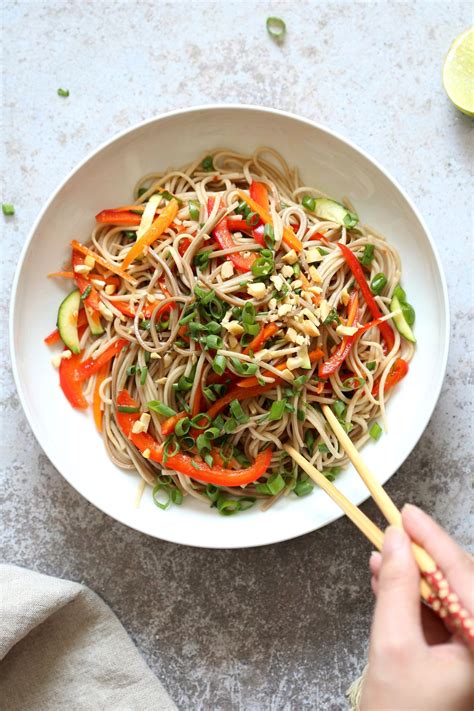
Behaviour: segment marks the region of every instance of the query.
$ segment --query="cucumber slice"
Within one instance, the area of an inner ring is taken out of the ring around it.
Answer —
[[[87,319],[90,330],[93,335],[100,335],[104,333],[104,329],[101,322],[100,317],[95,311],[85,304],[84,306]]]
[[[317,216],[321,219],[335,222],[347,228],[355,227],[359,221],[359,219],[357,215],[349,210],[342,204],[328,198],[316,198],[314,211]]]
[[[391,300],[390,309],[392,311],[400,310],[399,314],[393,317],[394,322],[397,328],[397,329],[404,338],[411,342],[416,343],[416,340],[412,331],[403,313],[402,309],[402,305],[399,300],[397,296],[394,295]]]
[[[78,313],[81,301],[79,290],[74,290],[61,303],[58,310],[57,325],[61,339],[67,348],[73,353],[77,354],[80,352],[80,348],[77,323],[78,319]]]

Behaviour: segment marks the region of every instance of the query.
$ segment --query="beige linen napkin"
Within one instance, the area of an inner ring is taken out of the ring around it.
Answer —
[[[68,711],[176,711],[176,706],[170,699],[160,683],[148,668],[117,618],[104,602],[91,590],[80,584],[51,577],[11,565],[0,565],[0,678],[0,709],[11,711],[54,711],[64,709]]]

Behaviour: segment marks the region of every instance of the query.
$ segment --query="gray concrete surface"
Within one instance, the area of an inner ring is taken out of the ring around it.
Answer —
[[[369,547],[345,519],[305,537],[272,547],[238,551],[209,551],[178,547],[126,529],[89,505],[60,477],[37,445],[21,410],[11,377],[6,329],[8,295],[19,251],[42,204],[66,173],[94,147],[123,128],[166,110],[202,103],[243,101],[299,112],[348,136],[387,167],[414,199],[429,224],[442,255],[448,281],[453,321],[449,367],[440,401],[421,442],[386,488],[399,504],[409,499],[426,507],[465,545],[469,544],[469,478],[472,453],[468,439],[472,389],[470,376],[471,228],[469,134],[472,122],[452,108],[440,84],[441,64],[451,41],[469,25],[471,12],[468,2],[207,2],[3,1],[3,123],[5,143],[2,200],[16,204],[15,218],[1,218],[3,236],[2,361],[2,560],[87,583],[110,604],[181,709],[333,710],[345,708],[344,690],[364,666],[372,602],[367,565]],[[289,30],[282,48],[267,38],[264,21],[269,14],[284,17]],[[56,96],[60,85],[71,90],[68,100]],[[370,502],[363,509],[374,516]]]

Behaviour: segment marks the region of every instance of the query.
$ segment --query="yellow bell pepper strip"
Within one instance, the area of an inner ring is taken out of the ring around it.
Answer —
[[[122,412],[121,408],[138,408],[138,404],[125,389],[118,394],[116,418],[118,425],[123,433],[142,453],[148,450],[150,459],[164,465],[168,469],[181,473],[188,477],[219,486],[242,486],[258,480],[267,470],[270,464],[272,456],[272,450],[268,448],[259,453],[251,466],[243,469],[226,469],[217,465],[209,466],[198,456],[189,456],[178,452],[177,454],[166,456],[164,445],[160,444],[148,433],[132,433],[133,423],[140,418],[140,412]]]
[[[91,256],[95,261],[98,264],[103,267],[103,268],[116,274],[132,284],[136,284],[136,280],[125,272],[123,268],[109,262],[100,255],[96,253],[89,248],[75,240],[71,240],[71,245],[73,249],[87,256]]]
[[[248,195],[241,190],[237,190],[239,197],[248,204],[252,211],[257,213],[262,221],[266,224],[273,224],[271,217],[268,211],[266,210]],[[302,251],[303,246],[300,240],[296,236],[291,228],[285,226],[283,230],[283,240],[287,245],[298,253]]]
[[[160,213],[151,226],[135,243],[128,252],[122,264],[122,269],[127,269],[130,265],[143,251],[147,247],[154,243],[172,223],[178,211],[179,207],[177,200],[173,198]]]

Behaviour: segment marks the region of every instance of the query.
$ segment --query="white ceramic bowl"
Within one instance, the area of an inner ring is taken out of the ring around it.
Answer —
[[[336,199],[348,195],[362,220],[382,232],[398,249],[403,263],[403,284],[416,310],[417,351],[406,379],[390,400],[388,408],[389,432],[376,443],[364,447],[364,457],[381,482],[386,482],[411,452],[429,421],[439,394],[447,362],[449,323],[447,293],[442,269],[431,237],[420,215],[396,182],[371,158],[347,141],[313,122],[279,111],[247,106],[214,106],[177,111],[140,124],[100,147],[68,176],[42,210],[28,238],[20,260],[14,284],[11,313],[11,347],[14,373],[21,402],[35,436],[51,461],[73,487],[98,508],[127,525],[153,536],[187,545],[217,548],[233,548],[269,544],[308,533],[337,519],[342,513],[321,490],[301,499],[289,496],[263,514],[257,507],[228,519],[192,500],[163,512],[152,503],[149,489],[138,509],[133,507],[139,481],[138,475],[121,471],[110,462],[90,415],[72,410],[59,388],[57,371],[50,364],[51,352],[42,339],[54,326],[58,304],[68,287],[59,280],[48,280],[45,274],[59,268],[70,253],[69,242],[72,237],[87,239],[96,213],[106,207],[128,202],[136,179],[147,172],[185,164],[206,148],[227,147],[247,153],[260,145],[269,145],[280,151],[291,165],[297,165],[306,184],[317,186]],[[348,468],[337,481],[338,486],[356,505],[367,498],[367,492],[353,468]]]

